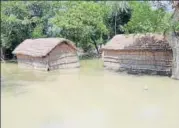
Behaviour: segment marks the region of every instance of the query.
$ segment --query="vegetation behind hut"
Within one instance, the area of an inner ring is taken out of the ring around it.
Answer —
[[[43,2],[37,1],[1,1],[2,6],[1,13],[1,44],[2,58],[12,58],[11,53],[18,44],[24,40],[28,38],[56,37],[61,37],[69,39],[75,42],[78,47],[82,48],[86,52],[95,49],[99,54],[99,50],[98,46],[104,44],[111,38],[116,34],[120,34],[128,32],[143,32],[143,30],[150,32],[155,29],[150,30],[148,29],[157,27],[156,30],[162,30],[166,25],[167,27],[166,21],[168,21],[168,15],[171,15],[166,10],[162,10],[158,7],[156,10],[152,10],[152,5],[147,2],[142,3],[140,2],[109,2],[101,1],[97,2],[89,1],[91,2],[82,1],[47,1]],[[151,15],[145,16],[146,13]],[[139,27],[139,25],[144,27]]]
[[[63,37],[71,40],[75,42],[77,47],[82,48],[84,52],[92,51],[95,49],[99,55],[99,46],[105,43],[116,34],[131,33],[149,33],[163,32],[172,27],[169,31],[172,33],[173,29],[178,30],[178,9],[177,2],[174,1],[175,12],[173,16],[176,22],[171,22],[170,18],[172,13],[167,10],[168,5],[173,5],[169,1],[167,5],[160,4],[161,2],[154,2],[158,4],[154,4],[150,1],[132,1],[128,2],[120,1],[119,2],[99,1],[98,2],[94,1],[86,2],[88,1],[47,1],[43,2],[39,1],[2,1],[1,16],[1,58],[4,59],[13,57],[11,53],[18,44],[24,40],[28,38],[56,37]],[[176,58],[177,51],[173,47],[174,54],[174,58]]]

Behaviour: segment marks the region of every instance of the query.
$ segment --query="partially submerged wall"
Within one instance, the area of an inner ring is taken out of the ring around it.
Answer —
[[[112,50],[105,50],[103,54],[104,67],[108,69],[116,70],[117,71],[125,71],[138,73],[157,74],[159,73],[165,75],[169,75],[171,74],[172,62],[172,52],[171,50],[165,51],[148,51],[142,50],[144,51],[136,50],[131,51],[129,50],[122,50],[118,51]]]
[[[61,69],[66,68],[78,68],[80,66],[79,59],[77,55],[77,54],[76,50],[69,46],[70,45],[64,44],[62,44],[58,46],[53,50],[52,51],[48,56],[49,62],[49,70]]]
[[[43,57],[44,58],[40,57],[33,57],[25,55],[17,55],[18,65],[19,67],[24,68],[32,68],[40,70],[47,70],[48,68],[47,64],[48,62],[47,58]]]

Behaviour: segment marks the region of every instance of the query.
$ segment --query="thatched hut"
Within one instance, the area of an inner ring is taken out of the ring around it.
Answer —
[[[172,64],[172,50],[168,43],[164,38],[162,35],[156,34],[138,35],[128,34],[130,35],[126,35],[120,34],[122,35],[117,35],[112,38],[102,49],[103,53],[102,57],[104,62],[104,67],[108,69],[112,69],[120,71],[127,71],[133,73],[158,73],[167,74],[167,75],[171,74]]]
[[[46,70],[46,71],[64,68],[77,68],[80,66],[79,61],[79,59],[77,55],[77,49],[72,41],[62,38],[41,38],[37,39],[28,39],[24,41],[18,46],[17,46],[13,52],[17,57],[18,63],[19,66],[22,67],[29,68],[33,68],[41,70]]]

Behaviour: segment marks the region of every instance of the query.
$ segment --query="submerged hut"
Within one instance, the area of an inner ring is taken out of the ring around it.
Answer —
[[[171,74],[172,64],[172,50],[168,43],[162,35],[156,34],[136,35],[132,34],[126,35],[120,34],[122,35],[117,35],[112,38],[102,49],[103,53],[102,57],[104,62],[104,67],[108,69],[111,69],[119,71],[126,71],[129,73],[145,73],[150,74],[150,73],[154,74],[169,75]]]
[[[27,39],[24,41],[18,46],[17,46],[13,52],[13,54],[15,54],[17,56],[18,64],[20,67],[31,68],[42,70],[46,70],[46,71],[64,68],[77,68],[80,66],[79,59],[77,55],[77,49],[72,41],[62,38],[40,38],[38,39]]]

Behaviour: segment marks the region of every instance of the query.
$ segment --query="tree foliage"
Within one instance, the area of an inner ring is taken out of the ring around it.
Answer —
[[[147,1],[143,2],[136,2],[132,1],[131,3],[130,1],[130,5],[132,9],[132,16],[130,20],[126,26],[125,24],[125,31],[128,33],[138,33],[155,32],[162,32],[169,26],[169,22],[170,14],[165,11],[165,9],[161,8],[153,9],[151,3]]]
[[[121,34],[124,33],[124,28],[123,26],[128,23],[129,19],[130,21],[131,13],[131,8],[129,7],[129,3],[126,1],[108,1],[107,0],[106,5],[110,8],[109,13],[107,20],[108,29],[110,30],[110,35],[111,37],[117,34]]]
[[[17,43],[18,42],[23,40],[24,38],[29,36],[29,32],[28,34],[27,29],[29,25],[28,23],[26,24],[24,24],[26,18],[24,17],[28,17],[28,13],[25,8],[25,6],[23,6],[22,2],[16,2],[12,1],[14,2],[2,2],[1,15],[1,46],[5,48],[8,48],[13,49]]]
[[[48,21],[48,17],[49,18],[54,15],[52,9],[51,11],[52,6],[52,2],[48,1],[49,2],[42,1],[44,2],[32,1],[2,1],[1,4],[2,5],[1,12],[1,48],[5,50],[10,50],[10,52],[21,42],[25,39],[30,38],[36,38],[43,37],[47,36]]]
[[[108,39],[112,38],[115,34],[130,33],[159,32],[165,31],[165,30],[170,27],[170,22],[169,18],[172,14],[167,13],[163,6],[153,9],[153,5],[149,2],[131,1],[130,2],[124,1],[89,1],[91,2],[83,1],[1,1],[1,48],[5,51],[11,52],[19,43],[28,38],[55,37],[60,37],[67,38],[75,42],[77,47],[81,47],[85,51],[89,51],[95,48],[98,52],[98,46],[105,43]],[[179,23],[172,23],[176,30],[179,29]]]
[[[105,6],[104,5],[93,2],[80,2],[73,4],[73,2],[69,2],[68,4],[68,8],[62,11],[60,10],[57,14],[52,20],[53,23],[57,26],[61,28],[61,34],[62,36],[70,39],[75,41],[77,46],[81,46],[86,52],[90,47],[94,47],[93,46],[98,50],[97,48],[97,44],[103,43],[102,37],[108,34],[108,30],[106,25],[105,22],[105,18],[107,15],[107,10]]]

